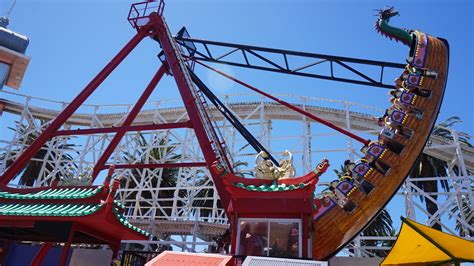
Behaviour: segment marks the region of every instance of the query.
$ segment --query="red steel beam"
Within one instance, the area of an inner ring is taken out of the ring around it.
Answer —
[[[42,262],[50,249],[51,249],[52,245],[52,243],[46,242],[44,243],[43,243],[33,259],[32,263],[31,261],[31,266],[39,266],[43,263]]]
[[[125,132],[136,131],[159,130],[169,129],[186,128],[193,128],[189,120],[185,122],[172,123],[160,124],[144,125],[130,126],[126,126],[106,128],[77,129],[73,130],[63,130],[55,132],[52,136],[62,136],[81,135],[85,135],[106,133],[110,133]]]
[[[207,68],[216,72],[229,79],[250,89],[258,93],[279,103],[289,108],[314,120],[335,130],[366,145],[370,144],[370,140],[362,138],[330,122],[316,116],[289,103],[273,96],[252,86],[229,75],[223,72],[212,67],[202,63],[196,60],[193,61]]]
[[[119,52],[92,80],[79,94],[53,121],[33,142],[7,169],[1,177],[0,184],[7,185],[26,165],[31,159],[51,137],[67,120],[85,101],[109,75],[140,42],[145,37],[149,35],[149,27],[143,27]]]
[[[59,264],[61,266],[66,266],[66,264],[68,257],[70,248],[72,243],[74,239],[75,232],[76,232],[74,224],[73,225],[70,230],[68,238],[63,247],[61,252]]]
[[[170,168],[191,167],[205,167],[207,166],[206,162],[184,162],[182,163],[167,163],[147,164],[129,164],[115,165],[116,170],[117,169],[135,169],[154,168]],[[105,165],[104,164],[103,169],[107,169],[111,165]]]
[[[125,120],[122,124],[122,127],[127,127],[131,125],[141,109],[163,76],[166,72],[166,68],[163,64],[156,73],[130,112],[127,116]],[[105,164],[125,134],[125,131],[120,131],[115,134],[113,138],[99,159],[94,167],[92,175],[92,183],[103,168]]]
[[[7,220],[5,221],[0,221],[0,225],[1,227],[18,228],[33,228],[35,224],[35,222],[33,221],[27,221],[11,220]]]
[[[11,243],[11,241],[9,240],[3,240],[2,250],[0,252],[0,265],[5,265],[4,260],[6,256],[8,253]]]
[[[161,45],[171,72],[172,73],[183,101],[190,120],[191,120],[197,139],[208,167],[217,160],[216,155],[211,146],[211,143],[208,137],[202,121],[198,113],[196,102],[199,99],[195,99],[192,93],[193,87],[183,59],[180,53],[177,49],[177,45],[174,39],[169,32],[168,26],[162,17],[156,13],[152,13],[150,16],[150,21],[156,25],[156,29],[154,37],[158,39]],[[226,190],[223,181],[221,177],[213,174],[213,181],[217,189],[224,208],[227,208],[230,201],[230,195]]]

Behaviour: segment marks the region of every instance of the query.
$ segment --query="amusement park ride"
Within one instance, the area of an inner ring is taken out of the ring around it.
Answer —
[[[121,239],[147,239],[148,233],[129,224],[123,216],[123,208],[112,199],[118,185],[117,178],[109,189],[110,178],[116,169],[151,168],[208,167],[224,209],[231,224],[231,253],[237,255],[280,256],[268,249],[262,254],[257,254],[243,244],[249,231],[267,234],[271,243],[293,243],[285,256],[326,260],[333,256],[358,234],[390,200],[407,176],[430,135],[442,102],[448,74],[449,50],[447,41],[418,31],[397,29],[387,24],[398,13],[391,8],[380,11],[376,27],[379,32],[408,46],[409,52],[406,65],[219,42],[191,38],[184,27],[175,37],[171,34],[163,16],[164,1],[133,3],[127,19],[137,33],[81,92],[9,166],[0,178],[0,238],[12,241],[40,241],[45,243],[34,260],[39,263],[54,242],[66,242],[62,261],[64,265],[68,247],[74,243],[109,244],[115,252]],[[195,74],[194,68],[199,66],[207,68],[310,119],[327,126],[363,144],[364,159],[353,162],[347,159],[344,163],[344,176],[330,184],[330,189],[320,198],[315,198],[314,191],[319,178],[329,168],[329,161],[324,158],[312,172],[295,178],[291,155],[288,151],[285,159],[279,161],[246,129],[235,115]],[[375,140],[362,138],[297,106],[293,105],[210,66],[206,62],[218,63],[247,68],[391,89],[391,105],[378,121],[384,128]],[[163,50],[158,56],[162,64],[122,124],[117,127],[61,130],[62,126],[133,49],[146,37],[152,37]],[[50,186],[31,189],[14,189],[7,186],[21,171],[46,142],[55,137],[94,134],[98,133],[116,133],[93,168],[92,181],[104,170],[110,171],[103,186],[59,186],[53,182]],[[194,131],[205,161],[148,164],[111,164],[107,162],[126,132],[174,129],[189,128]],[[164,74],[173,76],[184,104],[189,120],[182,122],[159,124],[134,124],[135,119]],[[256,178],[246,178],[234,173],[234,164],[227,147],[209,114],[211,102],[257,152]],[[347,64],[355,63],[380,67],[380,79],[374,79]],[[287,60],[289,56],[312,58],[320,61],[304,67],[292,68]],[[384,68],[404,69],[394,85],[383,83]],[[330,75],[307,73],[304,69],[327,62],[331,67]],[[333,70],[333,65],[338,65],[355,74],[358,78],[339,77]],[[209,46],[219,46],[231,49],[225,56],[216,57],[211,52]],[[232,53],[243,54],[244,62],[231,61],[224,57]],[[247,59],[248,54],[267,62],[267,66],[255,65]],[[284,58],[284,66],[264,56],[262,52]],[[50,228],[59,226],[63,229],[53,235]],[[6,58],[8,53],[2,50],[0,59]]]

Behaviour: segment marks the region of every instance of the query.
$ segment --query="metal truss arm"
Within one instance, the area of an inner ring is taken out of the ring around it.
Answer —
[[[254,149],[258,152],[264,151],[269,157],[269,158],[275,165],[280,166],[278,162],[262,144],[253,136],[237,118],[212,92],[192,70],[188,68],[191,78],[196,85],[206,96],[222,114],[248,142]]]
[[[178,44],[187,52],[186,56],[191,57],[195,60],[200,61],[204,61],[261,70],[335,81],[392,89],[394,84],[390,83],[384,83],[384,72],[385,68],[403,69],[406,65],[397,63],[353,58],[319,54],[246,45],[221,42],[191,38],[188,35],[184,27],[175,38]],[[371,78],[375,73],[367,74],[367,66],[373,66],[378,67],[377,72],[377,78]],[[312,60],[313,62],[303,65],[292,64],[291,60],[298,61],[305,61]],[[320,70],[316,70],[311,67],[321,64],[325,64],[327,68]],[[343,69],[348,75],[335,68],[336,65]],[[217,54],[216,49],[221,52]],[[222,50],[227,50],[223,53],[222,54]]]

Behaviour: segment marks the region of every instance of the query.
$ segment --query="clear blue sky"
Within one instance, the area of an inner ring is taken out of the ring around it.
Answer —
[[[193,37],[205,39],[342,56],[404,63],[408,50],[405,46],[387,39],[376,33],[373,28],[376,19],[374,9],[394,5],[401,15],[392,19],[392,24],[411,29],[418,29],[433,35],[442,37],[450,41],[451,51],[450,71],[447,90],[439,118],[439,122],[451,116],[461,116],[464,122],[456,128],[472,135],[474,131],[474,115],[472,109],[474,98],[473,15],[473,2],[468,0],[380,1],[364,1],[256,0],[226,1],[209,0],[195,1],[174,0],[166,3],[165,16],[173,33],[185,25]],[[70,101],[135,33],[126,20],[131,1],[113,0],[102,1],[84,0],[63,1],[57,0],[18,0],[11,14],[10,29],[29,36],[31,41],[27,53],[32,59],[19,93],[62,101]],[[232,69],[234,75],[271,93],[286,93],[353,101],[368,105],[384,108],[388,106],[386,90],[382,89],[246,70]],[[161,50],[156,43],[147,38],[127,59],[93,96],[89,103],[132,103],[136,99],[160,64],[155,55]],[[161,82],[151,100],[178,97],[173,80],[169,77]],[[246,92],[241,88],[235,86],[224,88],[214,88],[217,93],[235,93]],[[0,5],[0,14],[5,13],[14,0],[1,0]],[[212,82],[212,78],[206,71],[198,71],[205,81]],[[399,211],[403,208],[398,205],[393,207]]]
[[[394,25],[419,30],[448,39],[451,46],[451,61],[447,92],[439,120],[455,115],[461,116],[465,123],[457,128],[472,134],[474,126],[474,118],[471,106],[474,98],[473,85],[473,2],[466,0],[432,1],[313,1],[306,0],[252,1],[219,1],[215,0],[193,1],[167,1],[165,15],[172,31],[176,32],[183,25],[187,26],[192,36],[199,38],[360,58],[398,62],[403,62],[408,50],[402,45],[382,37],[373,30],[375,18],[373,9],[394,5],[401,15],[391,20]],[[76,0],[66,2],[57,0],[18,0],[11,14],[11,29],[29,36],[31,40],[27,53],[32,59],[20,92],[25,94],[65,101],[70,101],[135,33],[126,20],[131,1],[108,1]],[[253,71],[235,69],[233,74],[273,93],[293,93],[297,90],[298,94],[354,101],[376,106],[386,106],[386,92],[382,89],[361,87],[353,85],[303,78],[296,78]],[[105,83],[89,102],[94,103],[130,103],[144,87],[159,65],[155,56],[160,50],[152,40],[146,40]],[[169,77],[161,85],[153,97],[168,98],[177,96]],[[14,0],[5,0],[0,2],[0,14],[5,12]],[[242,92],[241,88],[231,88],[222,92]]]

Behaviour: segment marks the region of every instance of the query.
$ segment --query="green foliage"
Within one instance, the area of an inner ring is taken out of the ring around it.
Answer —
[[[432,133],[434,135],[442,137],[443,139],[453,141],[454,139],[449,128],[451,128],[456,124],[462,123],[463,121],[459,118],[461,117],[453,116],[442,122],[437,125],[434,126]],[[462,132],[457,132],[458,134],[459,141],[469,147],[473,147],[473,146],[470,142],[470,138],[469,134]]]
[[[45,164],[45,170],[51,172],[59,166],[61,168],[67,168],[66,175],[62,174],[59,172],[54,175],[54,179],[71,178],[71,173],[75,173],[77,166],[73,161],[73,156],[67,152],[70,151],[78,145],[67,143],[70,137],[63,137],[61,138],[53,138],[38,151],[27,164],[25,168],[17,174],[14,178],[20,177],[19,178],[18,184],[24,186],[33,186],[39,177],[44,160],[50,158],[59,158],[59,165]],[[19,122],[15,122],[15,127],[10,127],[8,128],[16,132],[20,137],[16,142],[21,143],[28,147],[40,134],[40,132],[36,131],[34,126],[29,124],[24,124]],[[7,158],[16,158],[18,154],[22,151],[20,147],[16,147],[7,154],[0,154],[0,160]],[[7,168],[13,163],[13,159],[9,159],[6,163]],[[44,127],[47,121],[40,120],[40,128]],[[56,148],[51,150],[48,155],[48,146],[52,146]]]
[[[133,189],[137,187],[137,183],[141,184],[140,179],[146,175],[150,171],[162,171],[161,177],[153,176],[150,181],[152,187],[167,188],[171,189],[158,190],[158,199],[164,199],[160,202],[160,206],[164,207],[157,210],[156,216],[170,216],[175,190],[177,184],[178,168],[148,168],[146,169],[132,169],[126,172],[121,181],[121,188]],[[141,164],[158,162],[163,163],[169,163],[178,161],[182,156],[176,153],[177,145],[170,144],[171,140],[169,138],[155,135],[150,143],[145,139],[144,135],[140,134],[135,140],[133,152],[122,152],[121,156],[124,161],[129,164]],[[150,199],[155,196],[149,191],[134,191],[126,194],[126,207],[134,209],[134,205],[129,200]],[[140,210],[144,213],[152,207],[151,202],[145,200],[140,202],[141,207],[146,206]],[[184,191],[180,191],[180,196],[185,196]]]
[[[458,204],[454,203],[452,208],[451,209],[449,214],[449,218],[454,218],[452,217],[457,216],[460,220],[464,217],[467,221],[468,224],[472,226],[474,225],[474,214],[472,209],[471,208],[471,203],[469,198],[466,194],[462,194],[460,197],[460,201],[461,209],[460,209]],[[466,226],[462,225],[457,219],[455,229],[459,232],[459,236],[463,237],[470,236],[474,236],[474,231],[469,229],[465,230]],[[474,191],[474,185],[471,185],[470,192]]]
[[[386,209],[384,209],[378,213],[371,223],[362,231],[361,236],[395,236],[395,230],[393,227],[393,221],[389,213]],[[361,240],[361,246],[367,246],[390,247],[393,245],[394,241],[380,240]],[[388,254],[389,250],[380,250],[376,249],[372,250],[368,249],[369,252],[379,257],[384,257]]]

